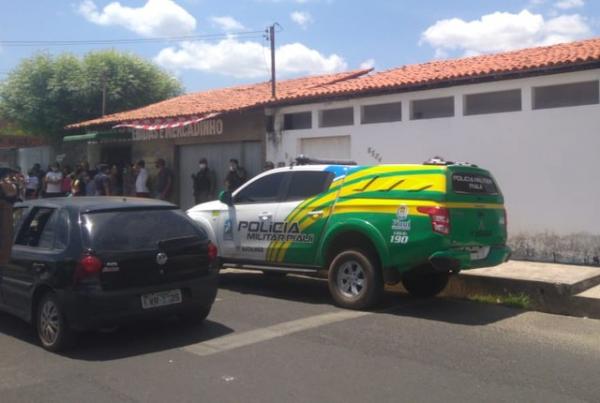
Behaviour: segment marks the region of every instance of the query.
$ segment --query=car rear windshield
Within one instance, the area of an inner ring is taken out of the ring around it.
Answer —
[[[499,193],[496,185],[493,179],[487,175],[476,173],[459,172],[452,175],[452,185],[455,193],[490,195],[496,195]]]
[[[179,210],[124,210],[87,213],[83,215],[83,237],[85,245],[97,252],[103,252],[107,251],[128,252],[147,250],[156,250],[159,242],[171,239],[196,236],[205,240],[206,234]]]

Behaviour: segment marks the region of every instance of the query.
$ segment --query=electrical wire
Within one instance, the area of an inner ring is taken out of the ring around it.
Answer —
[[[167,37],[141,38],[119,39],[104,39],[82,40],[0,40],[0,46],[7,47],[33,47],[38,46],[43,47],[66,46],[104,45],[139,44],[192,41],[231,38],[249,38],[262,37],[264,30],[258,31],[248,31],[232,33],[197,35],[191,35]]]

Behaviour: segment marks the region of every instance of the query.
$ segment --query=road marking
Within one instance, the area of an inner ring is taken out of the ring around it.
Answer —
[[[206,356],[254,344],[310,329],[351,319],[356,319],[373,313],[372,312],[350,311],[337,311],[286,322],[259,329],[228,335],[184,347],[185,351],[201,356]]]

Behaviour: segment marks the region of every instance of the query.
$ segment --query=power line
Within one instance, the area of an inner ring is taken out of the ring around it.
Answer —
[[[0,45],[7,47],[32,47],[39,46],[43,47],[66,46],[99,45],[141,44],[155,43],[191,41],[213,39],[236,38],[252,38],[264,35],[264,30],[258,31],[246,31],[234,33],[197,35],[192,35],[165,37],[118,39],[103,39],[81,40],[0,40]]]

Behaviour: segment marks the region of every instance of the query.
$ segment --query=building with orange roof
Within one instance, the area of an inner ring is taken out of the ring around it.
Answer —
[[[324,87],[319,94],[308,94],[291,102],[286,100],[267,110],[274,118],[274,130],[267,140],[267,158],[274,161],[288,161],[298,154],[355,161],[361,164],[397,163],[418,163],[437,155],[453,161],[467,161],[490,169],[497,178],[505,195],[513,244],[519,257],[584,263],[593,253],[600,254],[600,218],[590,216],[600,205],[600,172],[596,167],[600,151],[600,38],[509,52],[404,66],[386,71],[365,75]]]
[[[121,166],[143,159],[153,175],[154,161],[164,159],[168,166],[175,168],[175,191],[171,199],[185,208],[194,205],[192,174],[197,171],[200,159],[206,158],[216,177],[216,191],[223,187],[230,159],[237,159],[251,177],[262,171],[266,157],[265,138],[269,124],[265,116],[265,106],[273,102],[270,82],[266,82],[187,94],[133,110],[109,115],[96,119],[69,125],[68,129],[89,132],[85,134],[66,136],[65,141],[72,144],[86,142],[89,162],[93,165],[101,162]],[[321,88],[355,78],[368,73],[370,68],[348,72],[284,80],[277,83],[277,99],[292,99],[303,93],[321,92]]]
[[[270,83],[241,86],[185,95],[142,108],[72,125],[74,129],[102,128],[124,130],[134,156],[167,155],[179,175],[178,200],[185,209],[192,203],[188,182],[197,157],[207,156],[224,165],[231,155],[239,156],[251,174],[259,170],[264,159],[288,165],[299,153],[316,157],[354,160],[362,164],[419,162],[438,154],[448,159],[475,163],[492,170],[503,188],[510,216],[511,233],[524,245],[519,251],[526,251],[547,233],[567,238],[580,232],[600,238],[600,220],[588,214],[600,205],[600,175],[595,167],[600,143],[600,37],[576,42],[404,66],[380,72],[364,70],[277,82],[277,98],[271,98]],[[582,248],[577,252],[558,252],[568,261],[584,261]],[[567,208],[575,203],[578,209]]]

